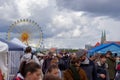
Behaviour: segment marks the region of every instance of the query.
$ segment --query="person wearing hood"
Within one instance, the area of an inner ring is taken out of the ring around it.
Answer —
[[[21,61],[21,62],[26,61],[27,61],[27,62],[31,60],[39,64],[40,64],[38,58],[34,55],[32,54],[32,50],[30,46],[28,46],[25,50],[25,55],[22,56]]]
[[[86,73],[88,80],[97,80],[97,73],[96,68],[94,62],[90,60],[87,56],[87,52],[84,50],[78,50],[80,51],[76,52],[76,56],[80,59],[81,63],[80,66]]]

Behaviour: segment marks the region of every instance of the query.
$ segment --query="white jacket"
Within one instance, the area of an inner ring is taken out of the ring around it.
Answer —
[[[31,58],[32,54],[30,53],[26,53],[28,54],[23,55],[21,59],[21,63],[23,61],[27,61],[31,60]],[[38,59],[34,54],[32,60],[33,60],[37,63],[40,64]]]

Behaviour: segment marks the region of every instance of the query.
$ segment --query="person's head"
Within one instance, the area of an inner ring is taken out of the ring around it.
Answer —
[[[106,61],[106,57],[103,53],[101,56],[100,54],[100,61],[103,63],[107,62]]]
[[[107,51],[106,56],[107,57],[111,57],[112,56],[112,52],[111,51]]]
[[[53,56],[53,52],[48,52],[48,55],[52,57]]]
[[[53,64],[54,65],[51,65],[48,67],[47,74],[51,74],[55,76],[59,76],[59,69],[57,65]]]
[[[55,56],[59,59],[63,57],[62,56],[61,54],[57,54],[57,56]]]
[[[53,64],[58,65],[58,61],[59,62],[57,57],[56,57],[52,59],[50,63],[50,65],[55,65]]]
[[[93,55],[90,55],[90,60],[93,61],[97,58]]]
[[[31,47],[29,45],[27,48],[26,46],[25,53],[31,53],[32,51]]]
[[[37,57],[39,60],[43,59],[45,55],[41,53],[37,53]]]
[[[81,50],[77,52],[76,53],[76,57],[80,59],[81,62],[85,61],[86,57],[86,51],[85,50]]]
[[[72,65],[76,67],[80,67],[80,59],[76,57],[71,60],[71,65]]]
[[[115,52],[114,57],[117,57],[119,55],[116,53]]]
[[[62,80],[57,76],[55,76],[51,74],[48,74],[44,76],[43,79],[44,80]]]
[[[71,53],[70,55],[71,59],[76,57],[76,53]]]
[[[28,63],[25,61],[23,61],[20,66],[20,67],[19,71],[26,80],[39,80],[41,76],[42,72],[41,74],[41,69],[40,65],[34,62],[30,62]]]

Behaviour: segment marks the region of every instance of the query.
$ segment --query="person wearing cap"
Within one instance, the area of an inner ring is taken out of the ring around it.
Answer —
[[[86,73],[88,80],[97,80],[97,73],[96,68],[94,62],[89,59],[86,54],[88,53],[84,50],[78,50],[80,51],[76,52],[76,56],[80,59],[81,63],[80,66]]]
[[[63,74],[63,80],[88,80],[87,77],[87,76],[84,70],[80,67],[80,63],[81,63],[79,59],[79,58],[76,57],[72,59],[70,63],[71,63],[69,68],[64,71]]]

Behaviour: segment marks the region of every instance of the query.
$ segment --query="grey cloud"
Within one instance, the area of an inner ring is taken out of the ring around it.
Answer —
[[[11,23],[12,22],[2,19],[0,19],[0,32],[7,32],[9,27]]]
[[[65,8],[70,9],[76,11],[84,11],[89,13],[93,13],[94,15],[101,16],[106,16],[118,18],[120,17],[119,13],[120,15],[120,10],[119,12],[120,8],[120,4],[119,6],[120,1],[118,0],[57,0],[58,7],[59,5],[61,8]]]

